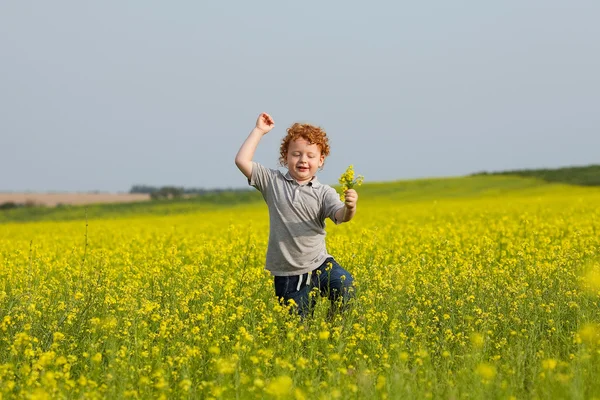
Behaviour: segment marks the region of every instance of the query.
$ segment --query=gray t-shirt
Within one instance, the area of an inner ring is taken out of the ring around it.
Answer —
[[[329,255],[326,249],[325,240],[325,219],[329,218],[337,224],[342,222],[336,220],[335,213],[344,206],[337,193],[332,187],[320,183],[315,176],[308,184],[300,185],[290,176],[289,171],[285,174],[277,170],[269,169],[253,161],[251,178],[248,183],[259,190],[268,206],[270,226],[268,247],[265,268],[275,276],[288,276],[304,274],[315,269],[322,264]]]

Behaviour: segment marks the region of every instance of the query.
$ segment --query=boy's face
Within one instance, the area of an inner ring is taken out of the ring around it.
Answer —
[[[289,143],[287,155],[287,167],[292,177],[300,184],[308,183],[316,174],[317,170],[323,165],[324,158],[319,147],[315,144],[311,144],[306,140],[301,138]]]

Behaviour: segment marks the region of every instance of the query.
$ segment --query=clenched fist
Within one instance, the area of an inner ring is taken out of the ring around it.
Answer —
[[[269,114],[265,113],[261,113],[258,118],[256,124],[256,129],[257,129],[262,132],[263,135],[269,132],[274,126],[274,122],[272,118]]]
[[[349,189],[344,192],[345,199],[345,203],[346,207],[350,210],[354,210],[356,207],[358,196],[357,192],[353,189]]]

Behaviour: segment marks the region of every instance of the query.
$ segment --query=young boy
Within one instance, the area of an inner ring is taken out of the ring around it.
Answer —
[[[337,224],[349,221],[355,216],[358,196],[355,190],[351,189],[345,192],[345,202],[341,201],[335,189],[318,181],[316,175],[318,169],[322,168],[330,149],[325,131],[313,125],[296,123],[287,129],[287,135],[283,138],[280,149],[280,164],[288,169],[286,173],[266,168],[252,160],[260,139],[274,127],[274,122],[270,115],[263,113],[258,116],[256,125],[237,153],[235,163],[242,173],[248,178],[249,184],[261,192],[269,210],[270,230],[265,268],[273,274],[276,296],[286,304],[293,300],[300,315],[304,317],[310,313],[316,302],[309,294],[313,287],[319,288],[320,294],[331,300],[333,310],[339,298],[344,306],[352,296],[353,277],[336,262],[325,248],[325,219],[329,218]]]

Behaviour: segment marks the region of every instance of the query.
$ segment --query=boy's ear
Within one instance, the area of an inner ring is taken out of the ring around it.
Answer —
[[[320,156],[319,167],[322,167],[324,163],[325,156],[323,155]]]

